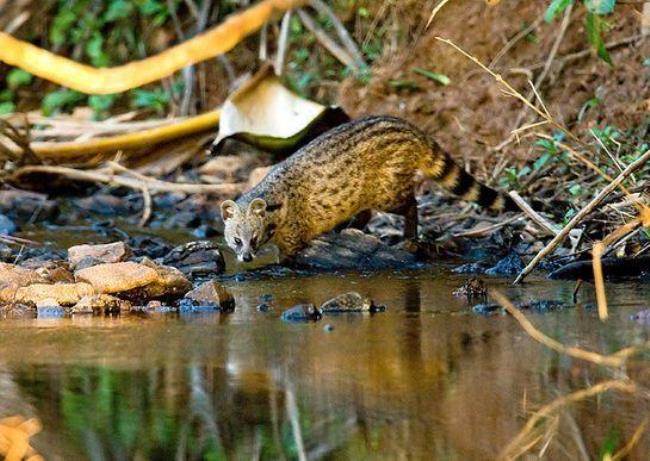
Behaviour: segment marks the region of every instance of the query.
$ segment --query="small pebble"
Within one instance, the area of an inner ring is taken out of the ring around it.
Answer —
[[[264,302],[259,304],[258,304],[256,308],[259,312],[268,312],[273,310],[273,307],[269,304]]]
[[[334,330],[334,326],[328,323],[329,324],[325,324],[323,328],[323,331],[328,333],[333,331]]]

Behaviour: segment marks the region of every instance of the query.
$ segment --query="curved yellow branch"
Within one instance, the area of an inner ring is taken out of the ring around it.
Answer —
[[[219,122],[220,116],[220,109],[186,119],[175,124],[127,134],[95,139],[83,142],[51,142],[31,143],[30,147],[40,158],[56,161],[60,161],[103,152],[130,149],[149,146],[191,134],[215,128]]]
[[[146,59],[129,63],[118,67],[97,69],[62,57],[18,39],[0,31],[0,60],[10,65],[19,67],[37,76],[84,93],[93,94],[107,94],[118,93],[162,79],[187,66],[213,57],[228,51],[238,44],[241,40],[259,29],[276,13],[298,6],[304,2],[300,0],[264,0],[238,14],[234,15],[218,26],[185,42]]]

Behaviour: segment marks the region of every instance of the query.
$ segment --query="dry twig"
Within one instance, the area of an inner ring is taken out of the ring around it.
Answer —
[[[630,175],[645,165],[650,159],[650,149],[644,153],[644,154],[631,164],[609,184],[593,199],[579,211],[551,242],[546,245],[520,273],[514,281],[515,285],[520,282],[533,270],[540,260],[549,254],[568,236],[570,231],[578,224],[601,203],[604,198],[614,190]]]
[[[524,427],[519,433],[503,450],[497,458],[501,460],[515,460],[535,445],[541,437],[539,433],[541,426],[541,422],[550,417],[553,413],[569,404],[612,390],[628,393],[635,393],[638,389],[636,385],[622,380],[611,380],[597,384],[586,389],[583,389],[561,397],[546,405],[539,410],[529,418]]]

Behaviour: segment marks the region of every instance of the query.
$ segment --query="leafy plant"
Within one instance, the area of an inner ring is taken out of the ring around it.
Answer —
[[[609,27],[608,23],[602,17],[612,13],[616,4],[616,0],[583,0],[583,4],[587,11],[585,22],[585,26],[588,42],[600,58],[610,65],[614,65],[608,52],[603,39],[603,34]],[[570,5],[574,3],[574,0],[551,0],[551,1],[544,15],[545,21],[550,23]]]

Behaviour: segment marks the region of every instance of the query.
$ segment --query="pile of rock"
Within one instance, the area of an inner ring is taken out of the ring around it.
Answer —
[[[38,263],[33,261],[23,265],[0,263],[0,306],[27,306],[44,312],[79,313],[117,313],[134,310],[141,311],[153,300],[161,301],[150,305],[156,307],[168,305],[168,310],[182,310],[184,306],[190,306],[194,309],[230,311],[234,310],[234,300],[227,290],[215,281],[208,282],[194,290],[191,282],[184,273],[172,266],[157,263],[146,257],[133,260],[131,251],[124,242],[100,245],[82,245],[68,248],[68,260]]]

